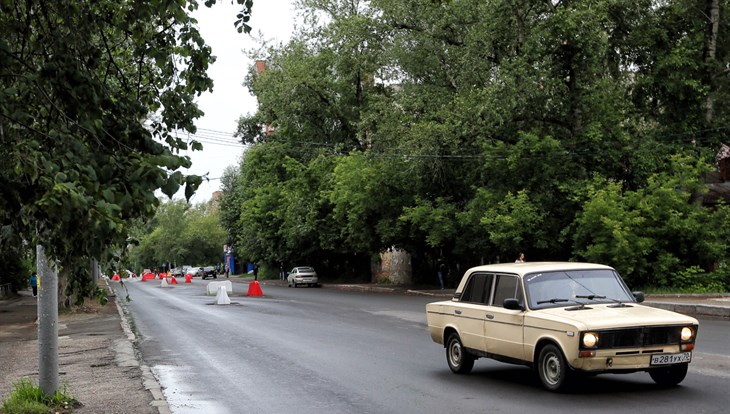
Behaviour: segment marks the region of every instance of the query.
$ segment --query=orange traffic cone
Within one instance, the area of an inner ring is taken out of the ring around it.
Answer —
[[[263,293],[261,289],[260,285],[258,281],[255,280],[251,282],[250,281],[247,296],[263,296]]]
[[[191,283],[192,281],[192,275],[190,274],[186,274],[185,277],[185,283]]]
[[[178,283],[173,275],[171,278],[171,280],[170,284],[178,284]]]

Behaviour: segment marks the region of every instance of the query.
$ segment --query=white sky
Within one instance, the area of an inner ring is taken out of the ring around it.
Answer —
[[[253,63],[243,54],[243,49],[253,49],[258,43],[248,34],[238,33],[233,23],[240,8],[238,4],[232,5],[230,0],[220,0],[211,8],[206,8],[201,0],[199,9],[193,14],[198,21],[199,30],[208,45],[212,47],[212,53],[217,59],[215,63],[209,67],[208,73],[214,82],[213,92],[201,95],[197,101],[200,108],[206,114],[195,122],[197,127],[196,139],[202,143],[205,148],[201,151],[188,150],[187,155],[191,157],[192,166],[189,170],[181,169],[184,174],[208,175],[210,181],[204,181],[189,202],[196,204],[209,200],[213,192],[219,190],[221,177],[225,167],[237,165],[244,148],[233,136],[239,116],[256,112],[257,105],[256,100],[242,84],[249,68]],[[253,27],[252,34],[261,32],[264,38],[274,43],[285,42],[289,39],[294,29],[296,13],[293,6],[294,0],[255,0],[252,10],[252,16],[249,24]],[[184,198],[184,189],[175,194],[176,199]]]

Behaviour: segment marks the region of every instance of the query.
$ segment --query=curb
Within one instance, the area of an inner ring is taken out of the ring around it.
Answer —
[[[720,319],[730,319],[730,306],[722,306],[702,304],[694,304],[680,303],[665,301],[653,301],[649,299],[642,303],[642,305],[663,309],[679,313],[698,318],[702,317]],[[365,292],[392,293],[400,293],[408,295],[421,296],[425,296],[437,298],[449,298],[453,297],[454,293],[453,289],[441,290],[423,290],[409,289],[402,287],[395,287],[349,284],[322,284],[321,287],[331,288],[348,291]],[[725,298],[730,298],[730,294],[718,293],[720,294],[656,294],[651,296],[658,299],[678,299],[687,298],[692,299]],[[269,283],[273,285],[280,284],[283,282],[276,280],[263,280],[263,284]],[[241,282],[247,282],[244,278]]]
[[[136,340],[136,336],[131,329],[122,305],[119,300],[115,290],[108,284],[110,292],[114,297],[114,301],[121,319],[121,326],[126,336],[127,344],[121,347],[117,347],[118,360],[126,361],[123,366],[138,366],[142,374],[143,386],[151,393],[153,400],[149,405],[156,408],[160,414],[173,414],[163,394],[161,385],[150,369],[139,356],[135,346]]]
[[[641,304],[648,306],[671,311],[694,317],[704,317],[713,318],[730,319],[730,307],[696,304],[682,304],[667,302],[655,302],[647,301]]]

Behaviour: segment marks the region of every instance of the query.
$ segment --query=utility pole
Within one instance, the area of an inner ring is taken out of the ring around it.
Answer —
[[[50,266],[42,245],[37,245],[37,255],[36,259],[37,271],[42,280],[39,291],[38,300],[38,335],[39,357],[39,385],[45,396],[53,396],[58,389],[59,376],[58,371],[58,276],[54,266]]]

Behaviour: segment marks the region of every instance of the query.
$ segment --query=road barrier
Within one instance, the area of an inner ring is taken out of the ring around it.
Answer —
[[[207,286],[207,295],[209,296],[216,295],[220,286],[224,286],[227,292],[228,293],[232,293],[232,285],[231,281],[215,281],[213,282],[209,282]]]
[[[263,296],[263,294],[262,290],[258,281],[255,280],[251,282],[250,281],[247,296],[253,296],[258,297]]]
[[[227,294],[227,290],[225,286],[221,285],[220,285],[217,292],[216,299],[216,304],[219,305],[227,305],[231,303],[231,302]]]

